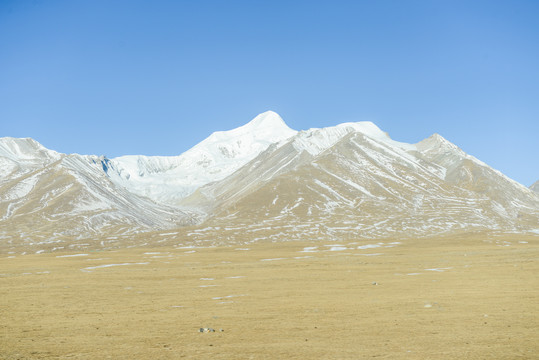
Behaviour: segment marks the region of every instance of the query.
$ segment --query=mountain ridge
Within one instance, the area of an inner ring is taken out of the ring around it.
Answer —
[[[186,200],[189,205],[203,204],[205,212],[213,205],[216,212],[205,224],[211,229],[219,228],[222,238],[248,240],[249,232],[263,234],[271,239],[288,227],[285,238],[298,239],[313,235],[311,230],[324,223],[325,230],[317,230],[316,235],[325,238],[348,236],[386,238],[397,235],[401,237],[408,235],[443,234],[453,231],[481,231],[498,230],[521,231],[527,227],[536,228],[538,224],[537,211],[539,200],[528,190],[521,185],[513,189],[514,185],[510,180],[505,183],[509,196],[502,196],[504,191],[497,197],[483,195],[471,186],[461,187],[459,183],[446,181],[434,164],[426,166],[405,156],[395,156],[395,151],[382,142],[377,143],[364,134],[351,132],[331,147],[314,155],[289,145],[274,149],[268,149],[263,161],[257,158],[224,181],[206,185]],[[474,166],[474,171],[486,172],[498,181],[506,181],[493,170],[466,158],[453,171],[457,171],[463,166]],[[198,240],[218,236],[216,231],[206,231],[195,236]],[[308,233],[296,230],[308,224]],[[521,201],[516,208],[512,204],[517,200]],[[453,151],[461,152],[458,147],[452,146]],[[315,179],[305,185],[304,179]],[[528,219],[527,225],[522,225],[524,217]],[[514,196],[524,190],[526,195]],[[392,226],[379,227],[383,223]],[[268,231],[268,226],[276,231]]]
[[[413,145],[393,140],[372,122],[346,123],[331,127],[298,131],[290,129],[278,114],[270,111],[261,114],[240,128],[216,132],[183,154],[167,157],[127,156],[110,159],[103,156],[58,153],[47,149],[33,139],[0,138],[0,217],[0,236],[10,248],[31,244],[49,249],[68,246],[70,242],[87,239],[91,245],[105,247],[118,242],[129,243],[136,234],[175,230],[171,238],[194,242],[232,242],[316,238],[337,240],[344,237],[386,238],[411,236],[416,237],[472,231],[539,232],[539,194],[513,180],[462,150],[437,133]]]

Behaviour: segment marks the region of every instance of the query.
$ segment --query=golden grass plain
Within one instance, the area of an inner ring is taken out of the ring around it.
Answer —
[[[163,247],[92,251],[79,256],[74,252],[0,257],[0,359],[354,359],[378,358],[395,359],[539,359],[539,237],[519,235],[498,237],[476,235],[427,239],[383,241],[364,240],[340,242],[285,242],[199,248]],[[198,329],[211,326],[216,332],[202,333]],[[360,248],[373,243],[380,247]]]

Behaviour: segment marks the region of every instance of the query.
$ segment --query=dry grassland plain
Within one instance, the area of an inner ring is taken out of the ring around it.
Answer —
[[[0,255],[0,359],[356,359],[375,358],[400,359],[539,359],[539,237],[521,235],[494,237],[476,236],[407,240],[374,241],[257,243],[248,245],[205,248],[162,247],[15,256]],[[200,332],[199,328],[213,328],[215,332]]]

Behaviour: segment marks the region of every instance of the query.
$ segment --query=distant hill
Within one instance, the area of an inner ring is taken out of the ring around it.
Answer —
[[[533,184],[530,187],[530,188],[532,191],[539,192],[539,180],[537,181]]]

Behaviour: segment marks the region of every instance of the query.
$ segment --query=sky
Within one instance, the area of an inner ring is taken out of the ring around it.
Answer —
[[[332,126],[348,121],[372,121],[397,141],[415,143],[437,132],[472,155],[528,187],[539,177],[539,1],[507,0],[460,0],[282,1],[205,1],[0,0],[0,136],[32,137],[48,148],[65,153],[93,154],[114,157],[125,155],[179,155],[216,131],[237,128],[268,109],[279,113],[288,125],[295,130]]]

